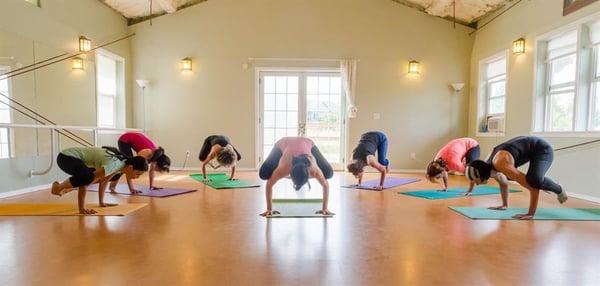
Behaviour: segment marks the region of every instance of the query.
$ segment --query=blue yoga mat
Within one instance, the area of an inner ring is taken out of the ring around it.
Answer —
[[[549,220],[572,221],[600,221],[600,208],[538,208],[533,219],[536,220]],[[516,214],[522,214],[527,213],[528,210],[524,208],[512,208],[502,211],[479,207],[448,207],[451,209],[463,215],[472,219],[483,220],[517,220],[511,217]]]
[[[445,199],[460,198],[465,197],[464,195],[468,188],[466,187],[461,187],[459,188],[449,188],[447,192],[443,192],[436,190],[421,190],[405,192],[399,192],[399,194],[423,198],[431,200]],[[476,186],[473,192],[470,196],[480,196],[485,195],[500,194],[500,189],[495,186]],[[509,190],[510,193],[517,192],[521,192],[518,190]]]

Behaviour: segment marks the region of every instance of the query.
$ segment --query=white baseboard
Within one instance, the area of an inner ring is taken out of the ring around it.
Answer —
[[[596,203],[600,203],[600,198],[588,195],[573,193],[569,192],[567,193],[569,197],[575,198],[587,201]]]
[[[26,188],[11,191],[7,192],[0,193],[0,199],[5,198],[21,195],[39,191],[42,190],[51,188],[51,184],[45,184],[47,185],[43,185]]]

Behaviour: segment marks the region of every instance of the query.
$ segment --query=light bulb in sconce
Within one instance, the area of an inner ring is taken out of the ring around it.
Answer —
[[[140,88],[144,89],[145,88],[149,85],[149,80],[139,79],[137,80],[136,81],[136,82]]]
[[[458,93],[459,92],[463,89],[464,85],[464,83],[452,83],[451,86],[452,87],[454,91]]]
[[[83,70],[84,68],[84,62],[82,58],[78,57],[72,59],[72,69],[75,70]]]

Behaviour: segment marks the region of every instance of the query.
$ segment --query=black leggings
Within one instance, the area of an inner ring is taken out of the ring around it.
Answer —
[[[119,141],[118,142],[118,147],[119,151],[128,157],[133,157],[133,146],[130,144],[125,142]]]
[[[468,150],[468,151],[465,156],[466,165],[476,160],[479,160],[480,156],[480,146],[478,145]]]
[[[205,161],[210,153],[211,148],[215,145],[213,141],[213,140],[218,139],[222,139],[221,141],[226,140],[224,141],[229,141],[227,138],[219,136],[208,136],[204,141],[203,145],[199,154],[199,160],[203,162],[204,161]],[[237,156],[237,161],[239,161],[242,159],[241,155],[234,146],[233,148]],[[225,146],[220,145],[224,148]]]
[[[264,162],[261,166],[259,171],[259,175],[262,180],[268,180],[272,175],[274,171],[278,166],[280,160],[283,154],[279,147],[275,146],[270,153]],[[326,179],[330,179],[333,175],[333,170],[331,166],[327,161],[320,151],[315,145],[311,149],[311,153],[315,159],[319,168],[323,174]]]
[[[551,145],[547,144],[541,144],[537,143],[536,149],[529,162],[529,167],[526,176],[527,183],[532,187],[558,194],[562,192],[561,186],[556,183],[551,179],[545,176],[545,175],[551,166],[553,161],[553,149]]]
[[[78,187],[90,185],[93,181],[95,177],[94,172],[96,168],[88,168],[82,160],[69,156],[60,153],[57,157],[57,164],[61,170],[70,175],[69,181],[73,187]]]

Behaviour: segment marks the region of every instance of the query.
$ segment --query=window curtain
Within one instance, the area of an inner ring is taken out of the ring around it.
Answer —
[[[342,60],[340,62],[342,77],[342,82],[344,90],[346,95],[347,108],[347,114],[348,118],[356,118],[358,110],[354,103],[355,98],[356,94],[356,80],[357,64],[357,60]]]

